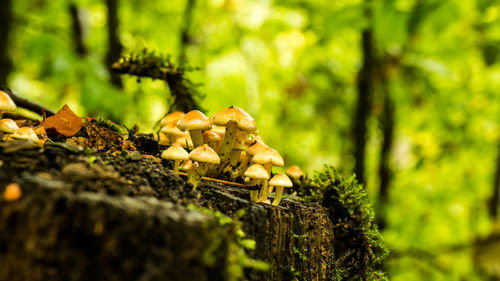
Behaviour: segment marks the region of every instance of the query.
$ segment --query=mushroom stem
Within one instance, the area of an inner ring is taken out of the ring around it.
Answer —
[[[263,180],[262,188],[261,188],[260,192],[260,196],[259,201],[264,202],[267,200],[268,194],[268,182],[267,180]]]
[[[235,140],[237,128],[238,128],[238,124],[235,122],[229,122],[227,125],[223,142],[219,152],[220,162],[220,163],[216,170],[216,174],[220,174],[221,172],[228,163],[228,160]]]
[[[249,155],[245,155],[245,158],[244,156],[242,163],[241,161],[239,168],[238,166],[238,171],[241,177],[242,176],[243,176],[245,171],[248,167],[248,165],[250,158],[249,160]]]
[[[277,206],[278,206],[281,200],[282,195],[284,188],[285,187],[281,187],[279,186],[277,187],[276,188],[276,192],[275,197],[272,203],[272,205]]]
[[[179,173],[179,167],[181,160],[174,160],[173,167],[173,169],[174,173],[178,175]]]
[[[234,170],[238,166],[238,162],[241,152],[241,150],[235,149],[234,148],[231,152],[230,157],[230,165]]]
[[[250,198],[251,202],[258,202],[258,196],[259,190],[251,190],[250,193]],[[254,185],[258,184],[258,181],[254,179],[253,178],[250,182],[250,185]]]
[[[269,186],[268,193],[273,192],[274,186]]]
[[[203,141],[202,136],[201,129],[196,129],[198,130],[190,130],[189,133],[191,137],[191,139],[193,143],[194,148],[198,147],[203,145]]]

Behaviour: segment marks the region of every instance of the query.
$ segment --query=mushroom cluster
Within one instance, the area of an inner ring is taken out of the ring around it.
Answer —
[[[18,139],[31,141],[35,143],[39,143],[39,139],[35,131],[30,127],[19,127],[17,123],[13,120],[8,118],[4,118],[0,120],[0,140],[7,140]],[[12,112],[16,111],[17,107],[13,101],[8,94],[0,90],[0,118],[1,118],[4,112]]]
[[[187,113],[175,112],[167,115],[160,121],[159,144],[171,146],[162,153],[162,158],[174,161],[173,169],[177,174],[180,169],[187,172],[189,182],[193,184],[195,189],[202,177],[206,176],[214,178],[219,178],[228,173],[234,178],[243,177],[246,185],[259,188],[250,192],[250,199],[254,202],[260,202],[271,203],[268,199],[268,193],[276,188],[275,198],[272,204],[279,205],[284,187],[292,187],[292,181],[284,174],[272,174],[272,166],[284,166],[284,160],[278,152],[265,144],[258,134],[255,120],[246,112],[240,108],[231,106],[218,111],[210,119],[197,109]]]

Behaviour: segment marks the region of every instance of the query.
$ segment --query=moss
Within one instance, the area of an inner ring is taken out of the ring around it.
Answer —
[[[338,173],[332,166],[325,166],[323,171],[318,173],[298,190],[300,195],[304,196],[305,200],[318,202],[329,209],[329,215],[334,225],[334,234],[336,270],[335,275],[337,280],[386,280],[384,273],[378,270],[383,260],[389,252],[383,243],[382,238],[374,221],[374,212],[371,204],[367,198],[365,189],[358,182],[355,176],[345,177]]]

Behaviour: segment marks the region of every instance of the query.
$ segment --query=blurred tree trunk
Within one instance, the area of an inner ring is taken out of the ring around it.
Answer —
[[[73,37],[73,41],[75,45],[75,49],[77,54],[81,57],[82,57],[86,56],[88,52],[85,46],[83,36],[83,24],[80,17],[80,13],[78,7],[73,3],[72,2],[69,6],[69,10],[72,21]]]
[[[373,75],[373,70],[375,65],[373,32],[370,23],[367,28],[362,33],[362,42],[363,64],[358,75],[358,97],[354,128],[355,148],[355,172],[360,183],[365,183],[365,152],[367,133],[367,128],[366,123],[369,116],[372,101],[373,87],[372,81]],[[365,0],[366,4],[365,16],[369,19],[371,23],[372,13],[370,6],[371,0]]]
[[[12,19],[12,0],[1,0],[0,3],[0,67],[0,86],[7,86],[7,78],[12,69],[12,63],[8,52],[9,42],[9,34],[11,29]]]
[[[394,136],[394,127],[395,121],[394,117],[395,113],[395,106],[391,97],[389,80],[385,72],[382,72],[380,79],[381,89],[384,96],[383,106],[383,110],[381,118],[381,123],[383,135],[382,146],[380,155],[379,172],[380,184],[378,198],[379,211],[377,214],[378,226],[382,231],[386,225],[386,209],[389,199],[389,189],[392,178],[392,173],[390,165],[391,154]]]
[[[492,220],[495,221],[498,219],[498,207],[499,203],[500,183],[500,141],[498,147],[498,152],[495,177],[493,188],[493,194],[490,200],[489,205],[489,214]]]
[[[189,30],[192,24],[194,8],[196,3],[195,0],[187,0],[187,1],[184,14],[183,23],[180,34],[181,38],[180,37],[179,55],[178,60],[181,67],[186,63],[186,52],[187,47],[191,40],[190,36],[189,35]]]
[[[111,65],[119,59],[121,55],[122,51],[122,45],[119,38],[118,31],[118,23],[119,25],[118,16],[118,0],[106,0],[106,3],[108,11],[108,48],[108,52],[106,58],[106,65],[109,71],[112,83],[117,87],[121,89],[123,88],[122,80],[119,74],[114,73],[111,69]]]

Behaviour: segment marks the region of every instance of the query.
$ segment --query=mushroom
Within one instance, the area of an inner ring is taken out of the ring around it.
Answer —
[[[222,126],[213,126],[212,131],[216,132],[219,136],[221,136],[222,139],[225,135],[225,132],[226,128]]]
[[[199,167],[199,164],[190,160],[187,160],[180,168],[181,170],[187,172],[188,182],[194,185],[195,185],[197,181],[196,178],[196,171]]]
[[[170,143],[174,143],[178,138],[186,136],[190,134],[188,132],[184,132],[177,128],[176,123],[170,123],[165,126],[161,128],[161,132],[165,133],[168,135]]]
[[[285,186],[286,187],[292,187],[293,185],[289,178],[286,175],[279,173],[269,180],[268,184],[271,186],[275,186],[276,188],[276,192],[275,197],[272,203],[272,205],[277,206],[279,205],[282,195]]]
[[[297,165],[293,165],[286,170],[286,174],[293,178],[294,180],[298,182],[299,181],[303,178],[304,175],[302,171]]]
[[[212,128],[212,123],[211,119],[206,116],[200,111],[196,110],[192,110],[183,116],[177,123],[177,127],[181,130],[185,130],[189,131],[189,133],[193,142],[194,148],[198,147],[203,145],[202,130],[207,130]]]
[[[259,152],[263,151],[268,148],[270,148],[266,145],[261,143],[256,142],[247,149],[246,152],[247,157],[242,159],[239,169],[240,173],[240,175],[243,175],[248,166],[248,164],[255,155]]]
[[[220,164],[220,159],[216,152],[210,147],[206,144],[203,145],[198,147],[189,153],[190,160],[199,162],[199,167],[196,172],[197,176],[196,183],[193,184],[195,190],[199,179],[206,174],[208,170],[211,165]]]
[[[241,109],[237,107],[230,107],[221,110],[214,114],[213,119],[213,124],[218,126],[222,126],[226,127],[224,139],[221,147],[219,152],[220,156],[221,162],[216,171],[217,175],[221,172],[228,163],[230,153],[233,147],[234,142],[236,135],[236,131],[239,129],[246,132],[251,133],[256,130],[256,123],[254,119],[247,113]]]
[[[268,173],[271,174],[271,170],[273,165],[278,166],[284,166],[284,161],[280,154],[275,150],[271,148],[268,148],[258,153],[250,160],[254,163],[262,164]],[[263,202],[267,200],[268,189],[267,186],[267,182],[265,182],[261,190],[260,194],[260,198]]]
[[[181,136],[175,139],[174,144],[176,144],[184,148],[194,149],[192,141],[188,133],[187,135],[183,136]]]
[[[230,165],[231,169],[236,168],[238,164],[238,161],[240,157],[242,151],[245,151],[248,147],[246,143],[249,134],[244,131],[238,130],[236,134],[236,136],[230,156]]]
[[[8,94],[0,90],[0,117],[2,116],[3,112],[7,112],[14,111],[18,108],[17,107],[16,105]]]
[[[222,142],[222,137],[216,132],[212,129],[204,132],[202,136],[203,137],[203,141],[216,151],[218,151],[220,144],[221,140]]]
[[[258,164],[254,164],[248,168],[245,172],[244,175],[250,179],[249,184],[252,185],[257,185],[265,183],[270,178],[269,174],[262,165]],[[252,190],[250,193],[250,198],[252,202],[257,202],[258,200],[258,190]]]
[[[4,134],[11,134],[18,130],[19,130],[19,128],[17,124],[14,120],[10,119],[1,119],[0,122],[0,140],[2,139]]]
[[[12,138],[16,139],[27,140],[34,141],[32,142],[38,143],[39,140],[35,132],[32,128],[28,127],[21,127],[21,128],[12,134]]]
[[[158,144],[161,145],[166,146],[170,144],[170,141],[166,133],[162,132],[159,132],[158,137],[159,139]]]
[[[6,187],[3,194],[3,199],[6,201],[10,202],[18,200],[22,195],[22,191],[19,185],[15,183],[11,183],[6,186]]]
[[[162,128],[172,123],[176,124],[180,118],[181,119],[185,114],[183,112],[177,111],[166,115],[166,116],[161,119],[160,123],[160,127],[162,127]]]
[[[173,168],[175,174],[179,174],[179,166],[181,161],[187,160],[189,159],[189,155],[187,151],[183,148],[177,144],[173,144],[173,145],[164,151],[163,150],[162,156],[161,154],[162,159],[167,159],[172,160],[174,161]]]

